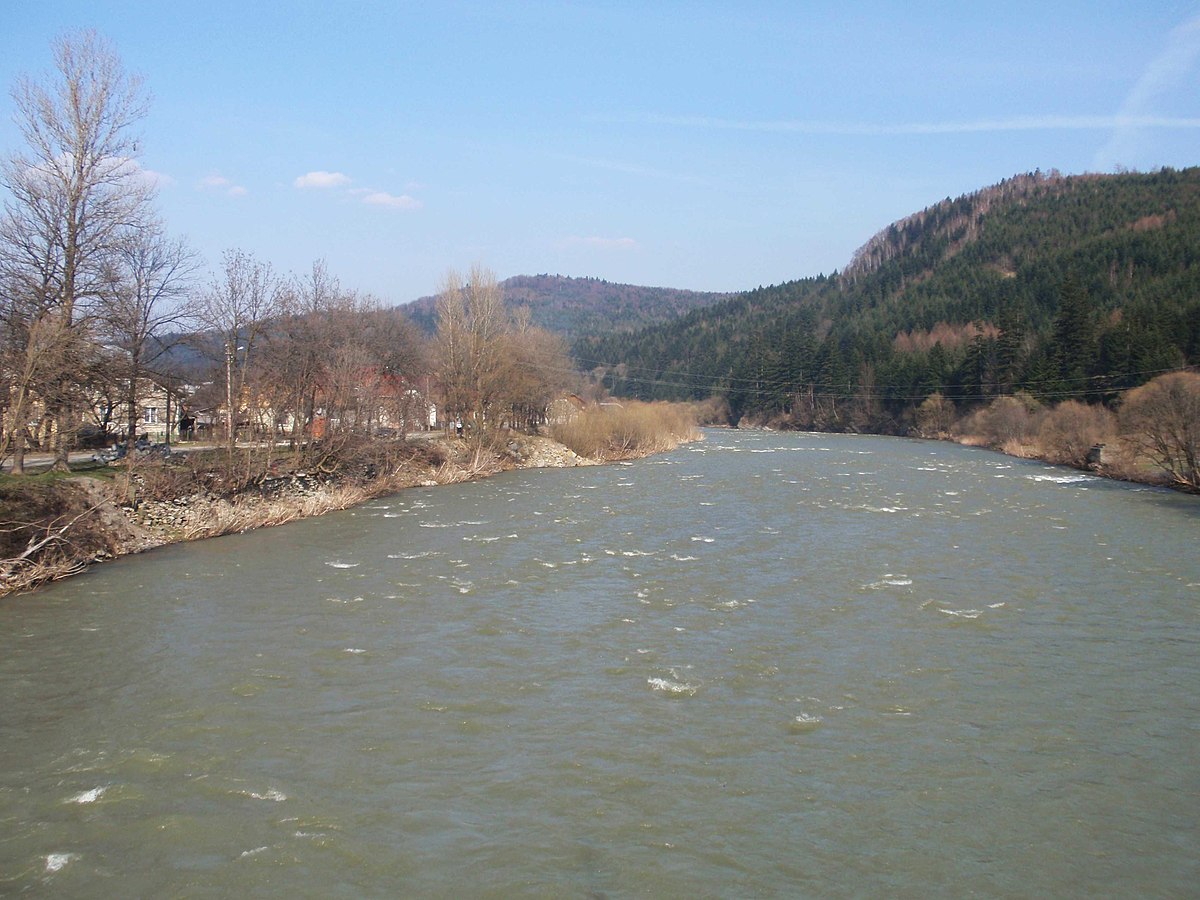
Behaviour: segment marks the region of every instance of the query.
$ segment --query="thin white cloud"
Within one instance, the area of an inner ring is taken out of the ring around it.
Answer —
[[[630,250],[637,248],[638,244],[635,239],[628,237],[580,236],[571,236],[561,241],[562,245],[567,247],[578,246],[583,246],[600,249]]]
[[[301,189],[308,189],[312,188],[325,189],[348,186],[352,180],[343,173],[319,170],[310,172],[296,178],[293,183],[294,187]]]
[[[222,192],[231,197],[241,197],[248,193],[247,188],[236,184],[225,176],[215,172],[199,180],[197,187],[201,190]]]
[[[1069,116],[1057,115],[1025,116],[950,122],[867,123],[797,120],[736,120],[708,117],[646,116],[640,120],[652,124],[705,129],[846,136],[892,136],[1059,130],[1108,130],[1116,128],[1200,128],[1200,118],[1123,114],[1102,116]]]
[[[1096,168],[1107,169],[1124,162],[1132,163],[1138,152],[1142,128],[1154,127],[1145,123],[1156,121],[1150,112],[1164,95],[1184,83],[1200,57],[1200,16],[1196,16],[1174,29],[1168,38],[1165,48],[1151,61],[1125,99],[1109,140],[1096,156]]]
[[[365,204],[407,210],[420,209],[422,205],[420,201],[406,194],[402,195],[395,195],[381,191],[371,191],[361,195],[361,201]]]
[[[172,187],[177,183],[175,179],[167,174],[148,169],[141,169],[141,176],[157,188],[161,188]]]

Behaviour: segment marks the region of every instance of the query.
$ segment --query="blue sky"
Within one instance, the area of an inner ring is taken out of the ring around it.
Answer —
[[[1200,2],[925,3],[423,2],[301,2],[0,0],[0,83],[50,71],[52,38],[69,30],[94,27],[114,43],[128,69],[142,75],[154,101],[144,124],[142,164],[160,177],[159,207],[170,231],[187,237],[212,266],[225,248],[241,247],[287,273],[323,257],[344,283],[396,304],[435,292],[446,270],[481,263],[501,277],[544,272],[698,290],[738,290],[836,270],[878,229],[925,206],[1036,168],[1072,173],[1200,165]],[[0,98],[0,153],[20,148],[7,89]]]

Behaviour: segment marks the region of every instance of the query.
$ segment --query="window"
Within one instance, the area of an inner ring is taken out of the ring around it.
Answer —
[[[155,407],[144,407],[142,417],[143,423],[148,425],[153,424],[159,424],[160,420],[159,415],[159,409]]]

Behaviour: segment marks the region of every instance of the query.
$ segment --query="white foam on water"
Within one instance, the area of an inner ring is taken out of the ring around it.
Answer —
[[[1047,482],[1059,484],[1070,484],[1090,481],[1095,480],[1095,476],[1084,474],[1050,475],[1039,474],[1024,476],[1029,480],[1037,482]]]
[[[288,799],[287,795],[281,791],[271,788],[261,794],[253,792],[242,792],[251,799],[275,802],[282,802]]]
[[[699,559],[698,557],[690,555],[681,555],[673,553],[670,558],[675,561],[685,562],[688,561],[695,561]]]
[[[711,537],[699,536],[692,536],[690,541],[694,542],[713,543],[715,539]]]
[[[239,858],[247,858],[252,857],[269,849],[266,845],[249,850],[243,851],[239,856]]]
[[[63,868],[70,862],[77,858],[77,854],[67,853],[50,853],[46,857],[45,871],[51,873],[60,871]]]
[[[359,648],[345,648],[343,652],[350,654],[362,654],[366,652],[365,649]]]
[[[404,554],[400,553],[388,554],[388,558],[393,559],[398,559],[411,560],[427,558],[441,555],[441,553],[436,551],[420,551],[422,552]]]
[[[621,555],[627,557],[648,557],[656,555],[659,551],[651,551],[632,550],[628,551],[621,551]]]
[[[326,599],[331,602],[343,605],[362,602],[364,598],[360,596],[352,598],[346,598],[330,597]]]
[[[824,721],[821,716],[804,713],[795,716],[793,720],[792,726],[807,729],[819,725]]]
[[[70,798],[64,802],[82,804],[94,803],[107,791],[107,786],[101,786],[80,793]]]
[[[1006,606],[1006,602],[1001,601],[996,603],[990,604],[989,603],[988,608],[992,609],[996,609],[1001,608]]]
[[[982,610],[973,609],[953,610],[951,609],[939,608],[939,612],[950,616],[968,619],[976,619],[982,614]]]
[[[328,566],[339,569],[348,569],[358,567],[361,563],[350,563],[339,561],[328,561],[324,563]]]
[[[668,679],[659,677],[649,677],[646,682],[650,687],[653,690],[677,696],[690,696],[695,694],[699,686],[688,683],[672,681]]]
[[[913,580],[902,574],[897,574],[885,573],[882,579],[864,586],[868,589],[877,590],[887,587],[902,586],[912,586]]]

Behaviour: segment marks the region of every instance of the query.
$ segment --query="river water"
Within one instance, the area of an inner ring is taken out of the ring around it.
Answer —
[[[478,483],[409,491],[344,513],[119,560],[57,587],[0,604],[0,893],[76,897],[277,897],[1195,896],[1200,856],[1200,500],[951,445],[872,437],[710,432],[706,441],[630,465],[513,473]]]

